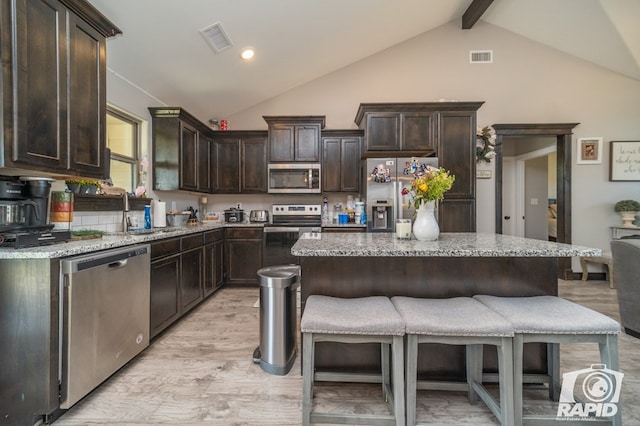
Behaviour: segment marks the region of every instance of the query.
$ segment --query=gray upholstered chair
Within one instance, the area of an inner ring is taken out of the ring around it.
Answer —
[[[614,266],[616,271],[616,281],[620,315],[622,324],[627,334],[640,338],[640,239],[622,239],[611,241],[611,246],[613,257]]]
[[[306,301],[300,324],[303,342],[302,358],[303,380],[302,426],[314,423],[366,424],[405,426],[404,374],[404,349],[403,342],[405,325],[388,297],[376,296],[348,299],[317,295],[311,295]],[[391,405],[392,414],[366,414],[321,412],[314,409],[314,382],[319,381],[354,382],[366,382],[371,381],[365,375],[349,372],[328,373],[316,372],[314,367],[315,343],[324,341],[346,343],[381,343],[381,373],[373,381],[382,383],[383,398]],[[389,347],[391,347],[392,357],[391,378],[389,374]]]

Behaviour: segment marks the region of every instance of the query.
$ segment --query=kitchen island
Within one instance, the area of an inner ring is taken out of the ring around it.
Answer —
[[[558,287],[557,265],[559,257],[596,256],[602,254],[600,249],[487,233],[442,233],[437,241],[398,240],[392,233],[369,233],[337,234],[326,233],[322,234],[304,234],[292,248],[292,254],[301,258],[301,293],[302,309],[307,298],[313,294],[350,298],[376,295],[433,298],[445,298],[483,294],[499,296],[522,296],[557,295]],[[322,342],[316,346],[316,366],[318,370],[334,371],[344,369],[370,372],[380,367],[379,345],[350,345]],[[462,347],[432,344],[421,349],[418,364],[420,376],[435,379],[464,379],[464,351]],[[547,352],[544,344],[527,344],[525,351],[525,371],[532,372],[547,372]],[[485,371],[497,371],[495,348],[486,347],[485,352]]]

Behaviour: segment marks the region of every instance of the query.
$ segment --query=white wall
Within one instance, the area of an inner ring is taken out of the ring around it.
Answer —
[[[141,139],[143,156],[146,155],[150,162],[152,157],[151,146],[151,117],[147,107],[167,106],[163,101],[144,91],[129,82],[125,77],[115,73],[109,69],[107,73],[107,103],[111,106],[124,111],[137,117],[142,121],[141,132]],[[202,194],[183,191],[152,191],[152,174],[150,169],[147,175],[147,193],[149,197],[167,202],[168,210],[174,201],[177,209],[181,210],[190,206],[199,209],[199,199]],[[107,59],[109,56],[110,43],[107,43]]]
[[[573,243],[606,249],[610,239],[609,226],[620,222],[612,204],[621,199],[630,198],[640,200],[640,184],[608,181],[608,143],[612,140],[640,140],[640,125],[637,118],[640,111],[640,81],[620,75],[481,21],[471,30],[460,30],[457,21],[433,30],[234,115],[228,117],[231,129],[267,129],[261,115],[326,115],[327,128],[355,128],[354,118],[360,102],[435,101],[442,99],[486,102],[478,112],[478,126],[502,123],[580,122],[573,137],[604,137],[605,145],[602,165],[575,165],[575,151],[572,177],[573,205]],[[146,108],[162,101],[150,98],[121,81],[114,84],[117,75],[108,78],[108,101],[148,119]],[[478,231],[494,232],[494,178],[477,180],[478,212]],[[495,63],[486,65],[468,64],[469,50],[493,49]],[[197,195],[171,194],[166,196],[177,199],[197,200]],[[483,164],[477,167],[494,171],[494,164]],[[210,203],[218,197],[209,195]]]
[[[471,30],[459,30],[459,22],[453,22],[418,36],[413,39],[365,59],[228,118],[234,129],[267,128],[261,115],[292,114],[326,114],[327,128],[355,128],[353,121],[360,102],[435,101],[442,98],[485,102],[478,112],[478,126],[500,123],[527,123],[578,122],[573,138],[583,137],[603,137],[605,142],[602,165],[576,165],[574,150],[572,178],[573,242],[577,244],[608,249],[611,235],[609,226],[621,223],[612,206],[620,199],[631,198],[640,200],[640,185],[636,182],[608,182],[609,140],[640,140],[640,82],[532,41],[482,21]],[[478,212],[478,231],[494,232],[494,178],[477,180]],[[468,64],[469,50],[493,49],[495,63],[486,65]],[[494,164],[480,163],[478,169],[494,170]]]

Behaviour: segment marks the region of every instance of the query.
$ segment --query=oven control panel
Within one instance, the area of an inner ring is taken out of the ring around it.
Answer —
[[[272,207],[272,215],[275,216],[282,215],[291,216],[306,215],[304,216],[315,215],[321,216],[321,205],[319,204],[310,205],[306,204],[273,204]]]

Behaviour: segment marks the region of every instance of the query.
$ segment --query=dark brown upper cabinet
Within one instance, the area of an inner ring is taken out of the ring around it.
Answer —
[[[198,134],[197,150],[198,156],[196,160],[197,184],[196,184],[198,192],[212,192],[211,167],[210,159],[211,157],[211,151],[213,148],[213,142],[211,138],[202,133]]]
[[[201,122],[182,108],[176,107],[153,107],[149,109],[152,119],[152,144],[153,150],[152,159],[153,187],[157,190],[183,190],[205,192],[211,192],[210,171],[210,158],[211,142],[209,136],[211,130]]]
[[[268,125],[269,162],[320,162],[320,137],[321,131],[325,124],[325,116],[263,116]]]
[[[86,1],[78,0],[5,0],[0,3],[3,107],[3,126],[4,144],[0,153],[0,167],[15,167],[30,170],[100,178],[105,178],[107,169],[106,146],[106,38],[122,32]]]
[[[241,139],[241,193],[267,193],[267,188],[266,182],[267,180],[267,138],[264,136],[247,136]]]
[[[213,133],[212,143],[213,149],[210,161],[212,165],[211,171],[212,193],[266,193],[267,163],[267,133],[263,131],[217,131]]]
[[[361,104],[356,117],[356,123],[365,133],[363,156],[395,155],[400,151],[405,155],[430,155],[436,150],[435,131],[435,112],[422,110],[414,106],[405,111],[401,108],[408,108],[407,104]]]
[[[200,185],[198,185],[198,177],[202,174],[198,169],[198,156],[208,157],[208,152],[199,152],[199,148],[202,148],[199,139],[198,131],[193,127],[185,122],[180,122],[180,129],[181,133],[180,138],[180,157],[181,161],[180,172],[180,189],[189,190],[198,190]],[[204,174],[208,176],[208,164]]]
[[[211,170],[212,192],[217,193],[228,193],[235,194],[240,192],[240,142],[238,138],[230,137],[230,134],[223,137],[214,136],[213,141],[214,148],[212,152],[211,161],[212,166]]]
[[[322,188],[323,192],[360,192],[360,155],[363,131],[359,130],[331,130],[322,132]]]
[[[426,155],[437,156],[439,165],[450,171],[456,178],[452,189],[445,194],[445,199],[440,203],[438,211],[441,232],[474,232],[476,228],[476,184],[475,180],[476,168],[475,154],[476,138],[476,114],[483,102],[429,102],[427,103],[395,103],[361,104],[356,115],[355,122],[365,133],[363,157],[404,156],[421,156]]]

